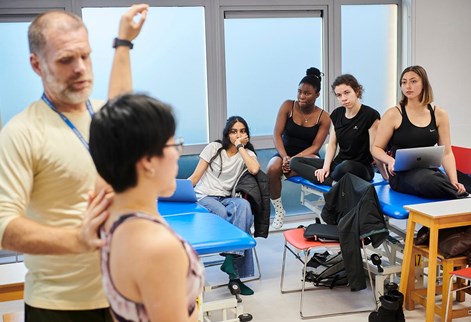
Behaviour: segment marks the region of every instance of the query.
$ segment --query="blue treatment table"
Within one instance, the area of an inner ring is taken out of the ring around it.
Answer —
[[[196,252],[200,255],[210,255],[228,251],[239,250],[254,248],[256,244],[255,238],[218,216],[208,212],[194,212],[192,213],[178,214],[165,216],[165,219],[172,228],[183,238],[192,245]],[[201,308],[199,312],[199,321],[211,321],[208,313],[213,311],[222,310],[222,314],[224,318],[223,322],[230,321],[239,321],[238,317],[244,313],[243,307],[234,297],[206,302],[201,295]],[[226,319],[228,313],[234,314],[234,319]],[[205,292],[210,288],[205,288]]]
[[[314,213],[319,214],[324,204],[324,199],[323,194],[329,192],[332,187],[327,185],[317,184],[310,181],[299,176],[293,176],[286,180],[301,185],[301,193],[300,200],[301,204],[305,206],[314,212]],[[375,173],[375,175],[372,181],[372,185],[387,185],[387,183],[382,177],[379,173]],[[309,200],[308,196],[316,196],[314,200]]]
[[[409,215],[409,211],[404,208],[404,206],[409,205],[416,204],[420,204],[432,202],[442,201],[442,199],[429,199],[413,195],[401,193],[393,190],[387,183],[382,185],[375,185],[375,187],[383,214],[389,217],[396,219],[407,219]]]
[[[376,173],[372,183],[376,190],[380,204],[381,209],[384,215],[396,219],[407,219],[410,212],[403,207],[407,205],[427,203],[438,201],[443,201],[440,199],[429,199],[412,195],[402,193],[392,190],[387,181],[383,180],[380,174]],[[301,184],[301,204],[316,212],[320,211],[318,206],[323,205],[323,194],[329,192],[331,188],[330,186],[315,184],[308,180],[298,176],[287,179],[294,183]],[[316,195],[321,199],[314,202],[306,200],[306,196],[310,194]]]
[[[165,216],[165,219],[174,230],[183,238],[190,243],[199,255],[204,255],[215,254],[228,251],[241,250],[253,248],[257,245],[254,238],[242,230],[214,214],[198,212]]]
[[[164,201],[158,201],[157,204],[158,210],[161,215],[164,216],[177,214],[192,213],[198,212],[209,213],[207,209],[201,206],[195,202],[186,202]]]

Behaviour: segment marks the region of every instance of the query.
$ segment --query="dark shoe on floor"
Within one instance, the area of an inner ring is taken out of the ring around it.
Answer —
[[[239,279],[231,279],[230,282],[236,282],[238,285],[240,289],[240,294],[243,295],[249,296],[254,294],[254,291],[246,285]]]

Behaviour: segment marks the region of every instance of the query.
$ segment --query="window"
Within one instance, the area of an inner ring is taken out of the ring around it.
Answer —
[[[27,107],[32,102],[40,99],[43,89],[39,76],[35,74],[29,63],[29,52],[27,36],[28,22],[7,22],[5,23],[0,23],[0,33],[3,44],[0,54],[0,59],[2,66],[2,71],[0,74],[0,110],[3,126],[15,115]]]
[[[278,12],[268,11],[258,11],[256,12],[227,12],[224,21],[226,78],[227,104],[227,116],[239,115],[245,118],[250,126],[252,136],[261,135],[272,135],[278,109],[286,99],[296,99],[298,85],[309,67],[316,67],[324,71],[323,57],[324,47],[323,20],[321,16],[321,11],[282,11]],[[323,108],[323,95],[315,103]]]
[[[208,142],[206,61],[205,46],[204,11],[203,7],[151,7],[148,14],[148,18],[139,36],[135,42],[135,46],[131,53],[134,90],[148,94],[172,105],[177,119],[177,136],[185,137],[185,144],[199,144]],[[95,79],[95,85],[93,97],[106,99],[113,54],[111,46],[112,40],[117,34],[120,16],[129,8],[82,8],[83,19],[88,28],[91,46],[93,50],[92,57]]]
[[[148,18],[131,54],[135,89],[158,98],[174,107],[178,123],[177,135],[185,138],[185,153],[199,153],[206,143],[220,137],[226,116],[237,114],[247,119],[257,148],[271,148],[273,144],[271,137],[278,109],[284,100],[296,98],[298,84],[308,67],[317,67],[325,73],[318,105],[329,111],[338,105],[330,91],[330,82],[341,73],[353,73],[365,87],[364,102],[382,112],[396,102],[398,65],[400,65],[398,40],[400,0],[352,0],[332,1],[284,0],[275,4],[270,0],[173,1],[149,0],[151,7]],[[53,8],[72,10],[82,16],[89,29],[95,78],[94,98],[106,99],[113,53],[111,42],[117,33],[120,16],[132,1],[105,0],[99,3],[89,0],[46,0],[42,1],[27,0],[0,3],[0,31],[4,44],[0,57],[3,68],[0,74],[0,111],[3,124],[33,101],[39,99],[42,89],[40,78],[32,70],[28,62],[27,31],[28,23],[37,13]]]
[[[397,54],[398,50],[397,31],[397,5],[391,4],[384,5],[342,5],[341,9],[342,21],[341,35],[342,41],[342,73],[349,73],[354,75],[365,88],[363,99],[364,103],[378,110],[381,114],[388,108],[396,104],[397,74],[398,59]]]

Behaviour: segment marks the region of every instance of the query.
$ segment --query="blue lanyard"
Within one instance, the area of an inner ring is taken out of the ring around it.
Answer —
[[[44,92],[41,98],[54,112],[56,112],[69,127],[75,134],[80,140],[87,150],[89,150],[89,145],[88,143],[80,132],[70,120],[62,113],[56,109],[53,103],[49,100],[45,94]],[[88,111],[91,117],[95,114],[89,100],[87,100],[86,105]]]

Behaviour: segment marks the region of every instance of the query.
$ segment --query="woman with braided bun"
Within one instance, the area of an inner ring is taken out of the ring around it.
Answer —
[[[316,68],[312,67],[306,70],[306,76],[303,77],[298,86],[297,100],[286,100],[280,107],[276,120],[274,131],[274,142],[277,153],[273,156],[269,162],[267,171],[269,179],[270,195],[271,202],[275,210],[275,217],[271,227],[279,230],[283,224],[285,213],[281,199],[282,177],[289,177],[297,175],[290,167],[290,161],[292,157],[313,158],[318,158],[320,150],[328,134],[331,123],[331,121],[328,113],[316,105],[316,99],[320,96],[322,73]]]

